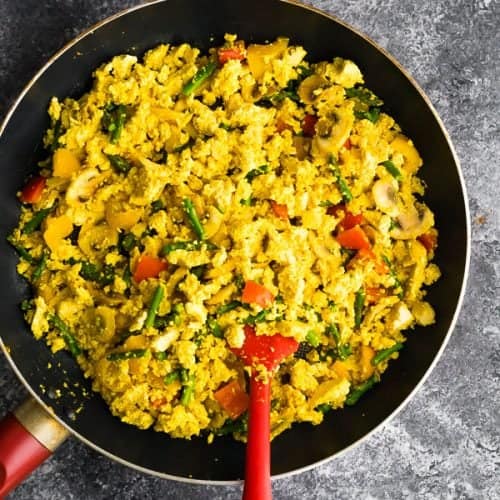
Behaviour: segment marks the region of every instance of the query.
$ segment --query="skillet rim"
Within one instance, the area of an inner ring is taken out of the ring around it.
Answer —
[[[362,437],[336,453],[306,466],[271,476],[272,480],[285,479],[313,469],[343,455],[355,447],[369,439],[374,433],[378,432],[402,411],[424,384],[434,369],[441,357],[455,328],[463,303],[468,280],[471,256],[471,222],[468,196],[460,162],[450,136],[430,99],[418,83],[394,56],[363,32],[333,14],[297,0],[276,0],[282,3],[293,5],[310,11],[342,26],[363,39],[389,60],[408,81],[421,96],[442,132],[455,164],[464,201],[466,243],[465,241],[465,260],[460,291],[451,322],[439,349],[422,377],[407,396],[388,416]],[[43,401],[29,384],[11,357],[6,346],[0,336],[0,347],[15,374],[28,391],[31,397],[37,401],[51,417],[68,430],[69,433],[94,450],[112,460],[142,473],[157,477],[194,485],[212,485],[225,486],[242,484],[242,480],[217,480],[197,479],[169,474],[149,469],[128,461],[100,447],[77,432],[57,415]],[[53,63],[68,50],[98,29],[125,15],[147,7],[166,2],[169,0],[153,0],[120,11],[92,25],[57,50],[29,81],[9,108],[0,126],[0,137],[2,136],[11,118],[29,90]]]

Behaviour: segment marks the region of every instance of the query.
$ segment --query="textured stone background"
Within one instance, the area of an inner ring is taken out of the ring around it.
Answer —
[[[444,121],[460,157],[469,193],[472,220],[473,248],[470,277],[464,304],[456,329],[442,358],[424,386],[398,417],[364,443],[340,458],[314,470],[273,484],[275,499],[385,499],[412,498],[487,499],[500,498],[499,376],[500,372],[500,211],[498,201],[500,182],[500,59],[500,3],[495,0],[308,0],[311,4],[340,17],[366,33],[388,50],[411,72],[430,97]],[[57,48],[91,24],[126,7],[136,4],[138,0],[19,0],[0,0],[0,116],[4,114],[26,82]],[[13,500],[30,499],[217,499],[236,499],[241,496],[239,487],[196,487],[150,477],[128,469],[105,458],[71,438],[60,450],[9,497]],[[25,391],[0,355],[0,415],[4,413],[25,397]]]

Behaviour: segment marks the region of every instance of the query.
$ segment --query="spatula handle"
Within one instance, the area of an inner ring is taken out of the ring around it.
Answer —
[[[243,495],[243,500],[272,500],[272,493],[270,475],[270,383],[266,383],[259,380],[252,376],[250,380],[250,394],[248,440],[246,449],[245,480]]]

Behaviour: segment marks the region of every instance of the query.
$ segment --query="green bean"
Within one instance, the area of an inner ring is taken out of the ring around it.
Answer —
[[[221,427],[214,432],[219,436],[235,433],[246,433],[248,430],[248,414],[246,411],[244,414],[235,420],[227,419]]]
[[[177,241],[170,243],[166,244],[163,248],[161,252],[162,256],[165,256],[172,252],[177,250],[196,251],[204,249],[211,250],[216,250],[219,248],[208,240],[199,241],[201,240],[193,240],[191,241]]]
[[[216,311],[216,314],[219,315],[226,313],[237,308],[238,307],[242,306],[242,302],[234,300],[226,304],[221,305]]]
[[[164,290],[163,286],[159,285],[156,289],[153,296],[147,315],[144,325],[147,328],[153,327],[155,318],[160,304],[164,296]]]
[[[270,312],[270,310],[266,309],[261,310],[261,311],[254,315],[250,315],[244,320],[244,324],[251,325],[255,325],[256,323],[260,323],[266,321],[266,317]]]
[[[160,351],[154,353],[154,357],[156,360],[163,361],[167,359],[168,355],[166,351]]]
[[[54,314],[50,319],[54,325],[59,331],[68,348],[72,354],[76,357],[80,355],[82,351],[75,337],[69,328],[58,316]]]
[[[31,234],[35,231],[38,230],[40,226],[43,221],[52,210],[52,207],[48,208],[42,209],[35,213],[33,217],[25,224],[22,230],[23,234]]]
[[[54,123],[53,130],[53,138],[51,144],[49,145],[49,149],[52,153],[56,151],[60,146],[59,141],[59,139],[64,132],[61,121],[60,119]]]
[[[12,235],[11,235],[6,238],[9,243],[14,249],[19,256],[28,262],[32,264],[35,263],[35,260],[29,252],[25,248],[18,245],[14,242],[14,239]]]
[[[191,80],[183,87],[182,92],[183,96],[189,96],[194,92],[213,74],[217,67],[217,63],[214,61],[210,61],[210,62],[198,70]]]
[[[311,345],[316,348],[320,343],[320,339],[318,334],[313,330],[309,330],[306,335],[306,341]]]
[[[108,132],[111,143],[115,144],[119,139],[122,133],[125,124],[128,118],[127,107],[122,104],[117,105],[112,102],[105,107],[101,123],[105,131]]]
[[[388,257],[382,254],[382,258],[385,264],[388,266],[390,275],[393,278],[394,282],[394,288],[396,289],[400,289],[400,292],[397,293],[398,298],[402,299],[404,295],[404,291],[401,283],[394,269],[394,267],[392,263]]]
[[[331,410],[332,410],[332,407],[328,404],[319,404],[315,409],[315,411],[318,411],[324,414],[325,414]]]
[[[388,358],[394,353],[402,349],[403,348],[403,344],[401,343],[397,343],[392,346],[388,348],[378,351],[371,361],[372,365],[376,365],[384,361]]]
[[[36,282],[41,276],[46,267],[47,258],[47,254],[44,252],[41,257],[34,271],[33,270],[32,279]]]
[[[329,162],[331,171],[333,174],[343,199],[345,203],[352,201],[353,197],[351,192],[346,182],[341,173],[338,165],[333,155],[330,155]]]
[[[255,205],[255,198],[254,198],[251,196],[245,199],[240,199],[240,204],[244,206],[251,206]]]
[[[200,281],[201,281],[205,272],[207,268],[207,266],[206,264],[202,264],[202,265],[195,266],[190,268],[190,272],[195,275],[198,279]]]
[[[121,156],[117,155],[106,155],[115,171],[119,173],[122,173],[127,174],[130,170],[132,167],[132,165],[128,160]]]
[[[327,335],[333,338],[338,343],[340,339],[340,332],[337,325],[335,323],[331,323],[326,327],[325,332]]]
[[[203,227],[200,221],[193,204],[189,198],[184,198],[183,203],[183,207],[186,214],[191,224],[193,229],[197,236],[199,240],[205,240],[205,235]]]
[[[403,178],[401,172],[394,164],[391,160],[387,160],[382,162],[381,161],[380,165],[383,165],[390,174],[399,182],[401,182]]]
[[[175,381],[180,380],[180,371],[178,370],[176,370],[168,374],[164,377],[164,382],[167,386]]]
[[[147,352],[147,349],[136,349],[128,351],[120,352],[115,352],[107,355],[106,359],[109,361],[119,361],[124,360],[141,358],[145,356]]]
[[[161,199],[157,199],[159,200],[156,200],[151,203],[151,207],[152,213],[155,213],[165,208],[165,206],[162,200]]]
[[[362,322],[363,318],[363,311],[365,300],[365,293],[363,289],[360,289],[356,292],[354,306],[355,328],[359,328]]]
[[[337,356],[340,360],[344,360],[348,358],[352,353],[352,347],[347,343],[343,344],[339,344],[336,349],[336,352]]]
[[[253,179],[261,175],[268,173],[268,165],[263,165],[251,170],[245,175],[245,179],[249,182],[252,182]]]
[[[224,337],[222,329],[218,322],[212,317],[207,318],[207,327],[211,334],[218,338],[222,338]]]
[[[345,405],[350,406],[354,405],[361,397],[379,381],[377,375],[372,375],[371,377],[361,384],[352,389],[348,395],[345,401]]]
[[[183,384],[183,388],[181,396],[181,403],[185,406],[189,405],[193,398],[194,394],[194,389],[195,379],[194,374],[190,373],[186,370],[181,370],[181,380]]]

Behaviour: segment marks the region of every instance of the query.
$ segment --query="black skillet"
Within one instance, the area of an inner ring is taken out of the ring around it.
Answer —
[[[421,175],[427,184],[426,201],[435,213],[440,234],[436,261],[444,275],[429,291],[428,298],[437,311],[437,323],[421,332],[418,328],[410,334],[404,349],[377,386],[353,407],[330,413],[320,426],[296,425],[272,442],[272,472],[275,477],[302,471],[334,456],[364,438],[400,409],[423,382],[443,350],[455,321],[463,292],[469,256],[469,217],[463,182],[455,153],[441,122],[424,93],[394,60],[371,41],[342,22],[319,11],[292,2],[272,0],[166,0],[131,9],[109,19],[80,36],[52,58],[29,84],[8,114],[0,132],[0,274],[3,278],[0,288],[0,334],[5,355],[34,398],[1,424],[0,447],[0,497],[43,459],[70,433],[109,457],[146,472],[180,481],[225,483],[243,478],[245,446],[229,437],[218,438],[209,446],[203,436],[190,441],[173,439],[152,430],[139,430],[114,418],[100,396],[91,392],[89,384],[70,355],[64,352],[53,356],[43,342],[34,339],[20,313],[19,303],[30,294],[27,285],[16,275],[17,256],[4,239],[17,223],[20,208],[15,194],[43,156],[42,135],[48,124],[46,111],[51,96],[79,96],[89,88],[92,70],[114,55],[126,52],[139,55],[158,44],[188,42],[204,49],[222,42],[224,32],[235,33],[246,41],[264,42],[283,34],[307,49],[309,61],[331,59],[336,55],[354,60],[364,72],[367,85],[384,99],[386,111],[393,116],[415,143],[425,160]],[[44,411],[50,408],[53,419]]]

